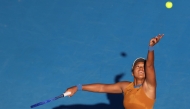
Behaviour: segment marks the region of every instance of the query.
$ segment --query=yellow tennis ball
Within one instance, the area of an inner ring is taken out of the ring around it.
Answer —
[[[172,9],[173,3],[169,1],[167,2],[166,2],[165,6],[166,4],[166,8],[170,9],[171,7]]]

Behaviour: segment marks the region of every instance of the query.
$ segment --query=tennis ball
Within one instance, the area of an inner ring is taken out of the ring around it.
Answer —
[[[170,9],[171,7],[172,9],[173,3],[169,1],[167,2],[166,2],[165,6],[166,4],[166,8]]]

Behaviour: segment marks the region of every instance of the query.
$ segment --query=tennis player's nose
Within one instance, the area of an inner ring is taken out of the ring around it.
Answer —
[[[140,67],[140,71],[144,71],[144,67]]]

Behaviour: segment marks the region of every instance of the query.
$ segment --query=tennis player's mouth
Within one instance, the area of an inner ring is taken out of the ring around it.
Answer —
[[[144,72],[143,71],[139,71],[139,74],[144,74]]]

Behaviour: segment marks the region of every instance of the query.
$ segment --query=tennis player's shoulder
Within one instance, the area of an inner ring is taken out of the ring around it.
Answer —
[[[132,82],[128,81],[121,81],[118,83],[126,84],[130,84]]]
[[[123,89],[124,89],[132,82],[128,81],[120,81],[119,83],[122,88]]]

